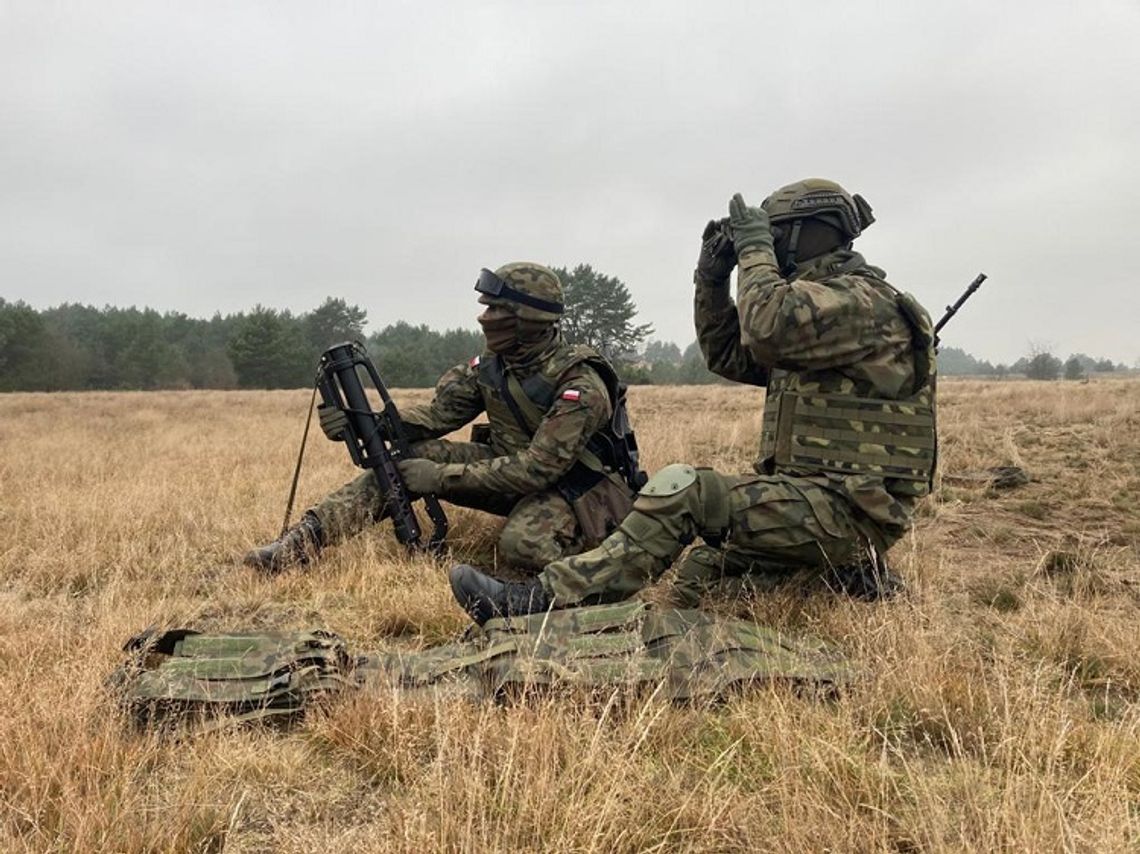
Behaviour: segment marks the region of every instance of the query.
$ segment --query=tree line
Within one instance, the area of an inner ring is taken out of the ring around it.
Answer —
[[[363,340],[388,385],[395,387],[430,387],[445,370],[483,351],[483,339],[479,330],[455,328],[441,331],[400,321],[366,336],[367,311],[340,298],[328,297],[314,311],[298,314],[259,305],[248,311],[202,319],[175,312],[68,304],[38,311],[22,302],[0,301],[0,391],[167,389],[297,388],[311,385],[318,358],[327,347],[346,340]],[[569,341],[592,345],[613,360],[627,383],[701,384],[724,381],[708,370],[696,341],[681,349],[676,343],[651,339],[653,326],[634,322],[638,311],[625,284],[584,264],[571,269],[555,268],[564,284],[565,313],[561,328]],[[1074,353],[1065,363],[1041,346],[1031,344],[1028,355],[1008,366],[979,360],[959,348],[944,347],[939,356],[939,373],[1002,376],[1018,374],[1038,379],[1079,378],[1091,373],[1124,369],[1111,361]]]
[[[0,391],[28,390],[296,388],[312,385],[318,358],[327,346],[347,340],[362,340],[392,386],[431,386],[445,369],[481,351],[483,338],[479,331],[456,329],[440,331],[400,322],[365,336],[366,311],[331,296],[313,311],[301,314],[260,306],[248,311],[202,319],[175,312],[68,304],[38,312],[23,303],[0,300]]]
[[[944,375],[963,375],[1004,377],[1011,376],[1023,376],[1029,379],[1054,380],[1063,377],[1070,380],[1080,379],[1094,373],[1105,373],[1128,370],[1124,363],[1114,363],[1111,359],[1093,357],[1083,353],[1074,353],[1064,360],[1052,353],[1049,347],[1035,343],[1030,343],[1028,353],[1010,364],[999,363],[993,364],[986,360],[980,360],[957,347],[942,347],[938,355],[938,372]]]
[[[366,336],[367,311],[331,296],[313,311],[298,314],[259,305],[248,311],[202,319],[177,312],[160,313],[152,309],[106,307],[66,304],[38,312],[23,302],[0,301],[0,391],[192,388],[291,388],[311,385],[320,354],[329,346],[347,340],[362,340],[388,384],[394,387],[431,387],[443,372],[483,351],[483,335],[476,329],[437,330],[400,321]],[[571,269],[555,268],[564,284],[564,333],[571,342],[589,344],[621,364],[629,365],[653,326],[634,322],[637,309],[625,284],[582,263]]]

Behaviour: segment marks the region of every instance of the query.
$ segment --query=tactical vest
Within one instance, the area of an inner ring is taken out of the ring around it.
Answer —
[[[338,635],[322,630],[287,632],[202,634],[188,628],[156,632],[152,628],[130,639],[123,648],[129,657],[107,680],[108,687],[140,725],[184,724],[202,731],[244,721],[297,716],[315,701],[359,684],[352,674],[355,664]]]
[[[779,680],[829,691],[845,686],[858,676],[845,655],[814,638],[792,636],[748,621],[727,618],[696,610],[660,609],[638,600],[619,603],[566,609],[512,619],[493,619],[469,632],[470,640],[415,652],[378,653],[366,656],[360,667],[365,682],[384,682],[409,690],[442,686],[458,694],[480,699],[521,696],[534,685],[570,685],[607,688],[644,686],[671,700],[709,702],[751,685]]]
[[[127,660],[106,680],[114,695],[142,727],[202,731],[245,722],[290,722],[317,702],[326,702],[361,685],[398,689],[404,694],[449,695],[481,700],[526,698],[536,686],[561,686],[654,692],[670,700],[707,702],[731,696],[752,685],[779,681],[827,695],[853,682],[860,675],[842,653],[815,638],[790,635],[755,623],[693,610],[660,609],[636,599],[620,603],[552,611],[521,618],[489,620],[483,627],[472,626],[463,641],[412,651],[381,650],[360,657],[349,653],[341,639],[328,631],[200,634],[188,629],[143,633],[126,644]]]
[[[598,481],[596,477],[608,474],[618,475],[635,492],[647,479],[638,466],[638,449],[625,407],[625,390],[611,365],[591,348],[579,345],[568,345],[558,349],[536,372],[520,379],[506,371],[499,355],[480,358],[477,364],[478,383],[491,428],[491,446],[497,454],[517,453],[529,445],[544,415],[552,407],[563,376],[575,366],[585,363],[597,372],[606,386],[612,409],[610,422],[591,437],[579,460],[566,479],[573,491],[582,492]]]
[[[911,329],[915,358],[915,391],[899,399],[877,398],[870,383],[858,383],[836,370],[802,371],[773,370],[769,381],[762,423],[760,468],[770,473],[812,474],[822,472],[842,474],[867,474],[895,481],[888,490],[897,494],[924,495],[929,490],[936,462],[933,329],[928,315],[910,295],[893,289],[897,306]]]

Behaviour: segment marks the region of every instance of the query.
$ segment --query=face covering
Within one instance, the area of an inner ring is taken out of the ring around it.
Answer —
[[[480,314],[477,319],[481,326],[486,340],[487,347],[492,353],[501,354],[511,351],[518,342],[518,319],[513,316],[506,316],[487,318]]]
[[[556,332],[555,325],[547,321],[542,321],[519,318],[517,326],[518,343],[520,351],[527,352],[546,347],[552,340]]]

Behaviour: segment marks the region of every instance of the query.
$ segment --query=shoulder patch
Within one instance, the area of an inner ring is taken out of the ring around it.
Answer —
[[[470,359],[469,364],[469,368],[476,368],[480,365],[481,357],[477,355]]]
[[[560,397],[562,400],[577,401],[581,399],[581,391],[577,389],[568,389],[563,391]]]

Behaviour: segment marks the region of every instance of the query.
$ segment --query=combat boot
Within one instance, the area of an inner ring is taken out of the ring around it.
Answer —
[[[883,601],[892,599],[906,591],[906,584],[903,578],[892,570],[881,556],[876,554],[846,565],[832,568],[830,581],[843,593],[853,598],[865,601]]]
[[[324,544],[324,538],[320,521],[314,513],[307,511],[296,524],[289,528],[273,542],[249,552],[243,557],[243,564],[274,575],[290,567],[306,565],[318,556]]]
[[[494,617],[523,616],[546,611],[552,607],[552,600],[537,578],[522,582],[500,581],[481,572],[470,565],[461,564],[454,567],[449,574],[450,585],[455,598],[476,623],[481,626],[488,620]]]

